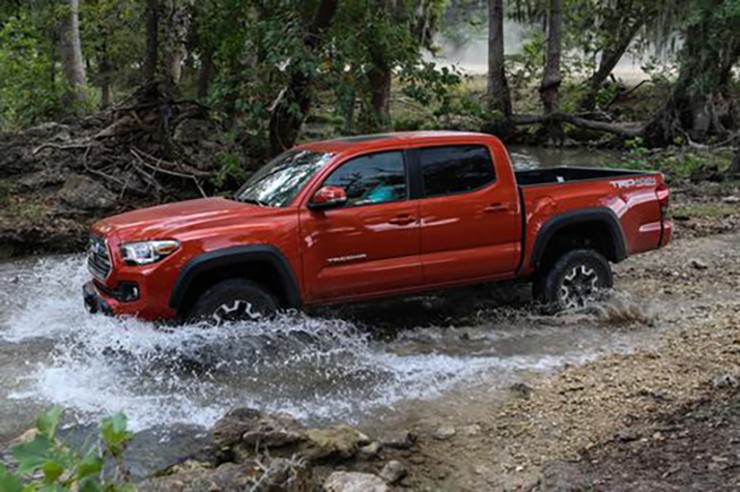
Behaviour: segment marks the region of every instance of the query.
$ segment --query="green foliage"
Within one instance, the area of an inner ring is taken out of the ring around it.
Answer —
[[[459,87],[463,78],[459,71],[444,66],[439,68],[435,63],[420,61],[419,63],[402,67],[400,74],[400,79],[403,85],[402,92],[419,103],[425,105],[437,104],[436,114],[445,114],[450,112],[451,108],[454,89]]]
[[[4,492],[44,492],[48,491],[61,492],[67,491],[92,492],[135,492],[134,486],[128,482],[128,475],[123,465],[123,455],[128,444],[133,436],[126,428],[127,422],[125,415],[119,414],[103,420],[100,425],[100,443],[92,447],[83,455],[71,449],[58,439],[57,431],[62,411],[61,407],[55,407],[37,417],[36,432],[32,439],[13,448],[12,453],[18,463],[17,470],[10,471],[0,463],[0,489]],[[116,467],[112,478],[106,477],[106,463],[110,460]]]
[[[219,188],[222,188],[230,182],[242,182],[246,177],[246,171],[240,156],[233,152],[225,151],[218,154],[217,157],[220,171],[214,180],[214,184]]]
[[[34,19],[24,12],[0,22],[0,108],[0,129],[12,130],[33,125],[55,116],[58,112],[64,84],[52,76],[53,65],[49,53],[49,47],[39,38]]]
[[[640,138],[625,140],[624,147],[628,152],[624,159],[614,163],[612,167],[642,170],[651,169],[658,170],[666,174],[669,181],[683,180],[707,173],[725,173],[730,166],[733,156],[732,151],[704,150],[678,146],[657,150],[653,150],[646,147],[644,141]]]

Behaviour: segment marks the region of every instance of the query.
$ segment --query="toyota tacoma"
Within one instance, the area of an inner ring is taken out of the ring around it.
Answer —
[[[264,318],[279,310],[355,301],[517,278],[532,281],[534,296],[552,311],[583,306],[601,290],[612,287],[611,265],[631,255],[666,246],[673,227],[666,217],[669,195],[663,176],[658,172],[568,167],[515,171],[505,146],[495,136],[457,132],[407,132],[351,137],[300,145],[280,155],[253,174],[232,198],[215,197],[168,204],[119,214],[93,224],[87,261],[93,278],[82,288],[88,311],[134,316],[150,320],[207,320],[215,322]]]

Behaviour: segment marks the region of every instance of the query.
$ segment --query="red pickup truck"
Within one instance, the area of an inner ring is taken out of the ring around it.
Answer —
[[[89,311],[138,316],[144,319],[211,320],[216,323],[269,316],[280,309],[353,301],[515,278],[533,281],[535,297],[554,310],[580,306],[592,299],[600,289],[612,287],[611,262],[619,262],[629,255],[666,246],[673,226],[666,219],[669,192],[660,173],[581,168],[561,168],[514,171],[508,152],[497,138],[485,134],[450,132],[412,132],[361,136],[304,144],[282,154],[254,173],[233,198],[205,198],[138,210],[101,220],[92,226],[88,264],[93,277],[82,290]]]

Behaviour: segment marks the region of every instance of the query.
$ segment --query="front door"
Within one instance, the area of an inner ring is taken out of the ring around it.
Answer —
[[[513,274],[517,267],[521,245],[521,217],[516,183],[497,177],[489,148],[481,145],[455,145],[421,148],[415,151],[422,183],[422,197],[420,201],[422,261],[426,285],[442,285],[505,277]]]
[[[303,206],[300,216],[305,289],[308,303],[330,299],[335,300],[355,299],[404,290],[422,284],[420,255],[419,200],[409,200],[407,168],[402,151],[385,151],[355,157],[339,165],[317,189],[324,186],[337,186],[345,189],[349,201],[344,207],[315,212]]]

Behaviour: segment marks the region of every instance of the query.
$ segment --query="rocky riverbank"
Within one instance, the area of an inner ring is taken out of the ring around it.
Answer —
[[[372,439],[353,427],[342,425],[325,428],[306,428],[288,414],[269,414],[247,408],[236,408],[217,422],[212,431],[212,446],[209,451],[211,458],[205,461],[188,460],[170,467],[158,476],[138,483],[140,492],[200,491],[204,490],[237,491],[245,490],[264,491],[270,490],[301,491],[323,490],[335,492],[364,491],[386,491],[389,485],[397,484],[406,476],[407,468],[397,460],[386,460],[386,452],[395,449],[409,449],[414,446],[415,436],[401,432]]]

